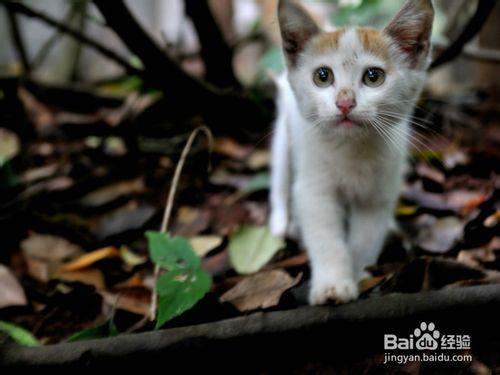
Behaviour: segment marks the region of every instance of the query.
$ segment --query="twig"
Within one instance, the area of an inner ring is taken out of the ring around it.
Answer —
[[[24,16],[37,19],[51,26],[85,44],[97,50],[99,53],[122,66],[128,73],[135,75],[143,76],[144,72],[141,70],[134,67],[125,59],[105,46],[83,34],[69,27],[49,16],[41,12],[36,11],[19,2],[7,1],[0,1],[0,5],[6,6],[7,11],[24,15]]]
[[[33,64],[33,69],[37,70],[37,67],[41,66],[49,54],[49,53],[58,40],[64,35],[60,30],[56,29],[56,30],[44,43],[39,49],[33,59],[32,66]],[[73,13],[70,8],[63,18],[63,23],[70,23],[73,17]]]
[[[25,46],[23,38],[20,31],[18,21],[15,13],[11,9],[7,8],[7,17],[9,22],[13,44],[18,54],[25,74],[29,75],[31,72],[31,66]]]
[[[480,31],[492,12],[497,2],[496,0],[479,0],[476,11],[457,39],[438,57],[432,62],[430,69],[434,69],[454,59],[461,54],[466,44],[472,40]]]
[[[196,137],[200,132],[204,132],[209,142],[209,153],[213,148],[213,137],[209,128],[205,126],[200,126],[193,131],[189,137],[185,145],[178,163],[176,167],[170,188],[168,194],[163,218],[160,230],[163,233],[167,233],[169,223],[174,201],[175,193],[177,189],[181,173],[189,152]],[[150,315],[150,320],[152,321],[156,319],[157,302],[157,294],[156,283],[159,276],[160,269],[159,265],[155,265],[154,272],[154,277],[153,290],[151,298]],[[209,168],[210,170],[210,163]]]
[[[167,95],[170,102],[175,103],[175,107],[192,109],[192,103],[196,102],[197,106],[202,110],[216,99],[218,95],[202,83],[190,76],[184,71],[171,59],[165,53],[141,26],[122,0],[93,0],[109,26],[125,44],[129,50],[140,58],[144,65],[145,77],[149,84],[161,89]]]
[[[233,69],[233,50],[226,42],[222,33],[218,26],[210,9],[208,1],[192,0],[184,0],[186,7],[186,13],[192,20],[200,40],[201,48],[201,56],[205,64],[207,81],[219,87],[241,89],[241,86],[235,76]]]

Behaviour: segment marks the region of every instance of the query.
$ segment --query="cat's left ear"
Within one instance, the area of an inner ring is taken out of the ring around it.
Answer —
[[[293,0],[279,0],[278,9],[278,16],[283,44],[283,48],[288,61],[293,66],[296,62],[298,54],[303,51],[307,43],[312,37],[320,32],[320,28],[304,8],[299,4]]]
[[[407,0],[404,6],[392,21],[383,31],[394,40],[402,51],[407,55],[411,68],[416,69],[426,67],[430,48],[430,42],[434,17],[434,9],[431,0]]]

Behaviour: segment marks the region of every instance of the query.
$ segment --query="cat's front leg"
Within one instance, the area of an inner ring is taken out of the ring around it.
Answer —
[[[385,240],[390,228],[394,227],[393,208],[394,204],[371,204],[366,206],[360,205],[353,205],[350,210],[348,244],[350,250],[353,255],[354,270],[356,280],[359,281],[368,276],[366,269],[369,266],[376,264]]]
[[[309,298],[310,303],[314,305],[323,304],[330,300],[341,303],[347,302],[357,298],[358,293],[357,284],[354,280],[352,259],[349,253],[345,239],[344,219],[344,213],[342,208],[331,194],[321,189],[315,189],[306,184],[297,183],[294,187],[294,194],[298,219],[303,239],[309,255],[312,274]]]

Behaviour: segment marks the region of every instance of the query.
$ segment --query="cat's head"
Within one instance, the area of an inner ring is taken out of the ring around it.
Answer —
[[[299,4],[291,0],[280,0],[278,14],[288,72],[288,78],[297,100],[301,114],[323,129],[334,130],[339,129],[352,131],[386,126],[409,114],[424,82],[429,62],[430,41],[434,12],[431,0],[408,0],[401,10],[384,30],[377,30],[369,28],[352,27],[330,32],[323,31]]]

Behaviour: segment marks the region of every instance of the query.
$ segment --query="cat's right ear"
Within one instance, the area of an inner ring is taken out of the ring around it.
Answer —
[[[278,16],[283,44],[283,48],[289,64],[293,67],[296,63],[298,54],[303,51],[304,48],[307,43],[312,37],[320,32],[320,28],[304,8],[293,0],[279,0],[278,9]]]

